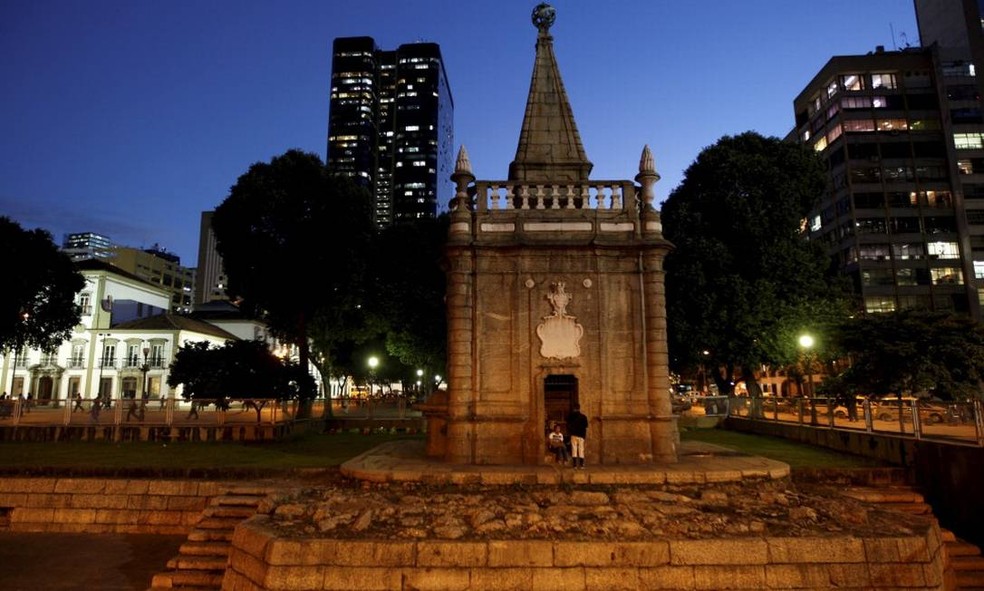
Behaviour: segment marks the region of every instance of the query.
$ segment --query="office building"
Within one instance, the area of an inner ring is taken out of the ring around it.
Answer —
[[[373,198],[373,219],[380,228],[402,221],[435,216],[452,194],[453,102],[439,46],[433,42],[404,44],[391,51],[381,51],[371,37],[347,37],[334,39],[333,48],[327,154],[327,165],[332,172],[350,177],[369,190]]]
[[[92,260],[108,263],[143,280],[163,287],[171,293],[171,311],[177,313],[186,313],[191,311],[192,300],[195,289],[196,269],[183,267],[180,263],[180,258],[157,245],[147,249],[141,249],[123,246],[113,243],[109,237],[91,232],[66,234],[63,238],[62,250],[76,263]]]
[[[64,235],[61,250],[74,261],[79,261],[93,259],[108,259],[112,257],[114,245],[109,237],[91,232],[73,233]]]
[[[227,278],[224,272],[222,259],[217,250],[217,242],[211,224],[214,211],[205,211],[201,213],[200,224],[199,243],[194,302],[196,310],[200,306],[215,301],[228,301],[226,292]]]
[[[171,311],[178,314],[185,314],[191,311],[196,278],[196,269],[183,267],[180,263],[180,258],[156,245],[148,249],[141,249],[119,246],[115,247],[113,258],[108,261],[123,270],[129,272],[150,283],[161,286],[171,293]]]
[[[819,152],[828,164],[830,177],[828,192],[806,220],[809,239],[823,241],[841,271],[851,278],[860,308],[869,313],[909,309],[952,311],[980,318],[980,293],[976,285],[984,280],[984,241],[984,122],[981,115],[979,88],[972,61],[947,59],[938,44],[890,51],[880,47],[865,55],[832,57],[794,100],[795,138]]]

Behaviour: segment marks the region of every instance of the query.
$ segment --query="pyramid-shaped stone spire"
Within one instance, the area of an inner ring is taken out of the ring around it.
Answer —
[[[553,49],[553,39],[549,32],[549,26],[554,22],[555,11],[549,4],[541,3],[533,10],[533,23],[538,29],[535,63],[520,137],[515,158],[509,169],[509,180],[553,184],[575,181],[586,181],[593,166],[586,156],[562,80]]]

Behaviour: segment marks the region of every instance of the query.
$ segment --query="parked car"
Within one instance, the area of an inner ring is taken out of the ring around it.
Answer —
[[[692,404],[689,397],[683,395],[675,394],[671,396],[671,407],[673,413],[679,413],[692,409]]]

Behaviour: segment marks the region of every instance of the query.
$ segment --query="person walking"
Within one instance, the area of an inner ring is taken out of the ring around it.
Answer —
[[[197,421],[199,418],[199,414],[198,405],[196,401],[192,399],[190,409],[186,419],[191,419],[193,416]]]
[[[571,412],[566,419],[566,424],[571,446],[571,453],[573,460],[573,469],[584,469],[584,457],[586,433],[588,428],[588,419],[580,410],[579,405],[574,405]]]
[[[84,412],[83,401],[81,394],[78,392],[76,392],[74,398],[74,405],[71,413],[80,412]]]

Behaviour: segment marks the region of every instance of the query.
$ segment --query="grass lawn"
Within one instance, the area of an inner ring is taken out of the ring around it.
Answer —
[[[423,439],[424,435],[376,433],[365,435],[354,432],[327,434],[309,432],[294,435],[282,441],[253,443],[223,442],[173,442],[168,444],[133,442],[118,443],[108,442],[0,442],[0,466],[9,471],[22,470],[32,472],[47,469],[105,470],[145,469],[149,470],[214,469],[269,469],[322,468],[336,466],[384,442],[402,439]],[[885,465],[876,461],[772,437],[715,429],[683,429],[681,439],[707,442],[752,455],[762,456],[787,463],[792,467],[829,468],[859,468]]]
[[[234,469],[273,469],[320,468],[336,466],[384,442],[399,439],[423,439],[423,435],[373,433],[369,435],[348,432],[334,434],[304,433],[291,436],[281,441],[252,443],[226,442],[175,442],[169,443],[127,442],[123,443],[103,442],[8,442],[0,444],[0,466],[9,469],[39,470],[46,468],[72,468],[81,470],[132,469],[164,470],[229,468]]]
[[[681,431],[681,439],[706,442],[752,455],[764,457],[786,463],[792,468],[853,468],[884,467],[889,465],[873,459],[847,454],[771,436],[744,433],[716,428],[695,428]]]

